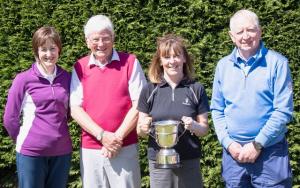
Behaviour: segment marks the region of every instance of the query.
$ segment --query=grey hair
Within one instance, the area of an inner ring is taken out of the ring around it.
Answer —
[[[99,32],[105,30],[109,30],[111,33],[113,38],[114,36],[114,30],[112,22],[109,17],[108,17],[104,15],[94,15],[96,16],[92,16],[87,22],[84,27],[84,32],[86,39],[91,33],[95,32]]]
[[[242,9],[238,11],[230,18],[230,30],[233,30],[234,26],[235,28],[235,23],[237,19],[243,16],[248,18],[251,19],[258,29],[259,27],[260,29],[260,25],[258,16],[253,12],[249,10],[245,9]]]

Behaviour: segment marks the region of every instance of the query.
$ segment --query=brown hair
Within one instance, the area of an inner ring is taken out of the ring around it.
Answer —
[[[150,66],[148,73],[149,80],[153,83],[161,83],[163,74],[163,68],[161,64],[161,57],[165,57],[169,55],[172,49],[176,55],[182,54],[184,57],[186,62],[183,65],[183,72],[184,76],[190,80],[192,80],[194,71],[193,67],[193,63],[191,58],[187,51],[184,40],[182,37],[174,35],[175,34],[168,34],[164,36],[157,39],[157,47],[156,52],[153,57]]]
[[[59,56],[60,54],[62,49],[62,45],[60,36],[58,32],[56,31],[54,27],[46,26],[44,26],[40,28],[34,33],[32,40],[32,45],[33,51],[35,58],[38,58],[38,48],[43,45],[45,44],[48,39],[52,40],[57,46],[59,49]]]

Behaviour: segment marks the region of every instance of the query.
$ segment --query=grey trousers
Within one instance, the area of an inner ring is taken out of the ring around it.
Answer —
[[[200,170],[200,159],[190,159],[192,160],[187,160],[181,161],[182,165],[182,167],[175,169],[157,169],[154,167],[155,163],[155,161],[151,160],[149,160],[150,182],[150,187],[153,188],[203,188],[203,184],[202,177]]]
[[[100,150],[94,149],[89,149],[81,148],[80,171],[81,169],[82,183],[84,188],[141,188],[141,181],[140,168],[138,159],[138,155],[137,144],[133,144],[122,148],[118,155],[111,159],[106,158],[102,156]]]

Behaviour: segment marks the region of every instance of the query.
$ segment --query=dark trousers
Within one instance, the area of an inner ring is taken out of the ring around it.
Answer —
[[[157,169],[154,167],[155,163],[155,161],[151,160],[149,160],[150,182],[150,187],[153,188],[202,188],[203,186],[202,178],[200,170],[200,159],[193,159],[189,160],[185,160],[181,161],[182,166],[180,168],[172,169]]]
[[[230,154],[227,150],[223,149],[222,168],[222,175],[226,185],[226,187],[231,188],[253,188],[251,187],[260,188],[264,187],[281,188],[292,188],[292,174],[290,165],[289,161],[288,150],[288,145],[286,139],[285,139],[280,142],[269,147],[263,148],[259,156],[254,163],[240,163],[236,161],[232,158]]]

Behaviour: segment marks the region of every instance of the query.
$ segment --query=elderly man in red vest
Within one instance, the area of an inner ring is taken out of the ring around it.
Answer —
[[[125,53],[116,51],[113,47],[115,37],[112,22],[107,16],[101,15],[97,15],[90,18],[84,27],[84,32],[87,46],[91,51],[90,55],[83,57],[76,61],[72,74],[70,103],[72,116],[82,129],[81,144],[80,166],[83,186],[89,188],[104,187],[119,188],[121,187],[140,188],[140,170],[138,161],[137,136],[135,129],[137,121],[138,112],[136,109],[138,98],[141,90],[146,81],[143,71],[137,58],[132,54]]]

